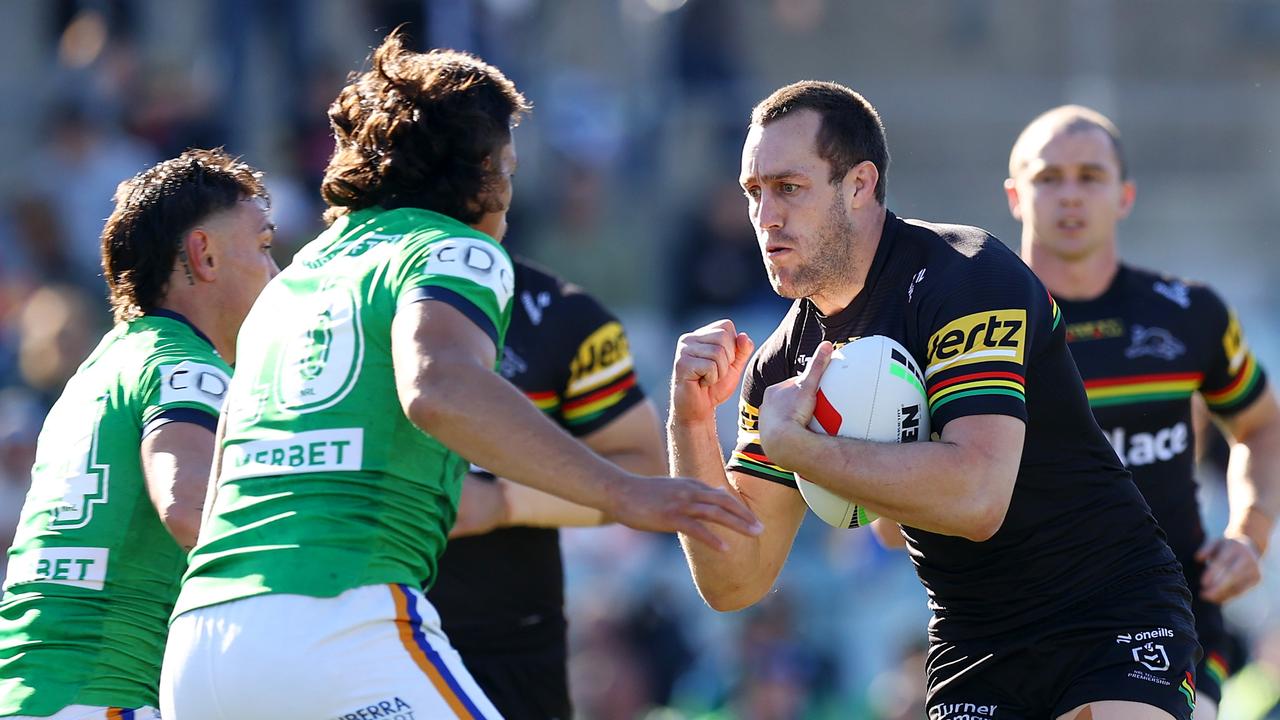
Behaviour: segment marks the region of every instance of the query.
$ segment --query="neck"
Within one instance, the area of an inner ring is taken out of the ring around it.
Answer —
[[[1034,242],[1034,238],[1025,231],[1022,240],[1022,257],[1041,280],[1052,295],[1061,300],[1085,301],[1094,299],[1102,295],[1112,283],[1119,269],[1120,261],[1114,242],[1103,245],[1099,250],[1081,258],[1065,258],[1046,249],[1044,245]]]
[[[853,224],[854,237],[851,244],[851,271],[844,277],[837,280],[832,287],[814,293],[807,298],[826,316],[831,316],[847,308],[856,298],[865,287],[870,268],[882,239],[887,213],[885,206],[876,204],[869,217]]]
[[[217,303],[201,302],[190,294],[170,292],[157,306],[182,315],[211,340],[220,357],[230,365],[235,363],[236,337],[236,328],[227,325]]]

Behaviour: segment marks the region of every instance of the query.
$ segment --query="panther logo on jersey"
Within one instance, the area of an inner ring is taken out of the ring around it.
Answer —
[[[1134,324],[1131,345],[1125,351],[1125,358],[1132,359],[1146,356],[1155,357],[1168,361],[1172,361],[1186,352],[1186,346],[1172,335],[1168,330],[1157,327],[1148,327]]]

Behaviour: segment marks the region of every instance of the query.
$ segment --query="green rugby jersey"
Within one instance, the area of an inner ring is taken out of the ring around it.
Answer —
[[[162,524],[145,486],[140,459],[140,438],[168,421],[194,422],[213,430],[231,371],[202,334],[177,314],[160,311],[114,327],[77,371],[47,417],[39,437],[31,485],[8,562],[5,591],[0,604],[0,714],[51,715],[67,705],[134,707],[158,705],[157,688],[169,617],[185,563],[183,551]]]
[[[345,216],[300,251],[290,266],[268,285],[241,328],[236,375],[229,394],[222,462],[216,497],[185,577],[174,616],[188,610],[269,592],[328,597],[368,584],[401,583],[417,586],[434,578],[436,564],[455,516],[466,462],[408,420],[400,405],[394,381],[390,330],[396,309],[419,300],[445,301],[487,332],[500,350],[510,317],[514,278],[510,258],[492,238],[444,215],[420,209],[373,209]]]

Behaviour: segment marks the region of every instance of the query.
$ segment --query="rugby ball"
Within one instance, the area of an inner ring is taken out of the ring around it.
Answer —
[[[889,337],[876,335],[857,339],[834,350],[830,364],[820,380],[814,415],[809,424],[810,430],[832,436],[839,436],[879,442],[903,443],[927,440],[930,435],[928,405],[922,375],[915,361],[902,345]],[[876,518],[875,514],[797,475],[799,489],[807,504],[820,519],[835,527],[854,528],[866,525]]]

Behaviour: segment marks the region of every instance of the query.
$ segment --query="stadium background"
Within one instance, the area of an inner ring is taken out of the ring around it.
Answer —
[[[507,71],[536,107],[516,135],[521,161],[508,245],[587,287],[624,317],[645,387],[661,406],[675,335],[713,318],[731,316],[762,339],[784,308],[767,288],[736,180],[740,145],[749,106],[776,86],[802,77],[841,81],[864,93],[881,110],[890,138],[889,207],[902,215],[985,226],[1009,243],[1019,238],[1001,192],[1009,147],[1022,125],[1051,105],[1082,101],[1112,115],[1123,131],[1140,198],[1120,237],[1127,258],[1214,283],[1238,309],[1259,358],[1274,371],[1280,370],[1280,250],[1274,231],[1280,220],[1280,3],[1271,0],[447,0],[7,0],[0,5],[0,271],[0,546],[7,547],[25,490],[36,434],[48,405],[109,322],[97,261],[97,238],[116,182],[189,146],[224,145],[267,172],[281,234],[276,257],[282,265],[319,227],[318,180],[330,149],[323,109],[381,36],[403,21],[418,44],[474,50]],[[584,718],[920,718],[925,600],[905,557],[878,550],[868,533],[830,531],[810,517],[775,592],[755,610],[720,616],[700,605],[674,540],[613,528],[566,532],[575,697]],[[1271,554],[1267,584],[1227,607],[1254,659],[1226,700],[1223,718],[1280,717],[1280,562]],[[1220,470],[1206,466],[1202,496],[1212,529],[1226,522]]]

